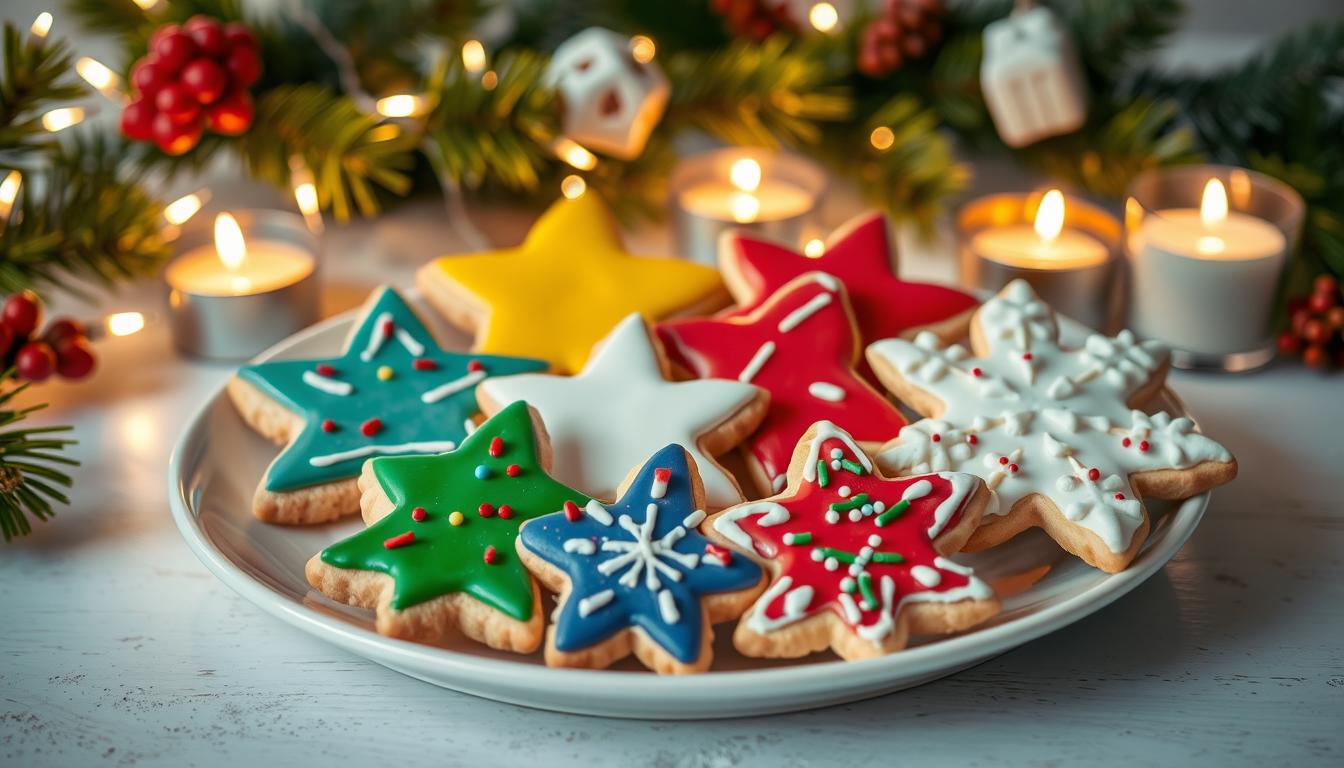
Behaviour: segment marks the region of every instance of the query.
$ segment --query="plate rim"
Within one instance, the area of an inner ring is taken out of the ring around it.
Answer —
[[[571,687],[580,683],[590,695],[632,695],[631,683],[647,686],[646,695],[688,695],[705,686],[812,687],[829,680],[835,690],[880,678],[899,679],[947,669],[949,674],[1052,633],[1095,613],[1136,588],[1169,562],[1191,537],[1208,509],[1211,491],[1184,500],[1171,512],[1162,537],[1150,537],[1129,567],[1078,593],[1031,614],[989,627],[971,630],[921,646],[861,661],[838,660],[752,670],[723,670],[683,676],[656,675],[643,670],[600,670],[556,668],[499,659],[387,637],[308,607],[249,574],[220,549],[205,532],[188,496],[184,472],[188,451],[217,400],[226,396],[227,378],[193,411],[176,439],[168,464],[168,496],[172,518],[189,548],[216,578],[266,613],[317,638],[418,679],[426,679],[406,669],[437,668],[458,678],[479,680],[491,676],[526,677],[548,687]],[[257,355],[250,362],[265,361],[353,319],[359,308],[332,316],[284,339]],[[1161,393],[1189,417],[1185,403],[1164,383]],[[577,704],[571,710],[512,701],[556,711],[591,713],[602,710]],[[429,680],[434,685],[503,701],[512,700]],[[806,709],[825,704],[809,704],[795,708]],[[632,713],[624,717],[654,717]]]

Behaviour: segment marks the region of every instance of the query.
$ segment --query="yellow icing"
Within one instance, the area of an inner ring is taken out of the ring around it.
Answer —
[[[488,319],[477,329],[476,352],[544,358],[561,374],[581,371],[592,349],[622,318],[636,311],[652,322],[713,298],[724,291],[716,269],[678,259],[635,256],[625,251],[614,220],[606,204],[591,191],[576,200],[559,199],[542,215],[520,246],[492,251],[441,257],[422,269],[419,278],[429,289],[445,281],[461,287],[490,309]]]

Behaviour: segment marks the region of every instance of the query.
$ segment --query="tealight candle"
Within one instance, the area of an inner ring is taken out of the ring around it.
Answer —
[[[1181,367],[1244,370],[1264,364],[1273,357],[1271,318],[1276,287],[1290,246],[1300,229],[1304,206],[1300,196],[1281,182],[1242,169],[1206,166],[1149,172],[1135,180],[1127,206],[1126,250],[1132,277],[1129,324],[1139,335],[1160,340],[1173,348],[1173,363]]]
[[[222,213],[215,219],[212,239],[207,239],[201,230],[189,231],[179,242],[184,250],[165,270],[175,342],[184,353],[205,357],[231,359],[247,358],[318,319],[318,292],[316,280],[318,242],[299,216],[277,211],[243,211],[236,214]]]
[[[1115,256],[1119,246],[1120,222],[1097,208],[1077,200],[1067,200],[1059,190],[1051,190],[1039,198],[1023,195],[996,195],[976,200],[964,207],[958,217],[963,282],[980,290],[995,291],[1014,279],[1026,279],[1040,296],[1062,313],[1093,328],[1106,329],[1110,325],[1114,291]]]
[[[797,242],[804,226],[817,207],[826,187],[826,176],[819,166],[804,158],[754,149],[727,148],[697,155],[685,160],[674,170],[671,181],[677,216],[677,231],[680,250],[690,259],[710,264],[715,264],[719,239],[723,232],[733,229],[747,230],[758,236],[776,239],[791,245]]]

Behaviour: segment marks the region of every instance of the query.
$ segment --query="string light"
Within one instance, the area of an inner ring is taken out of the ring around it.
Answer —
[[[564,197],[572,200],[581,197],[586,191],[587,186],[585,181],[582,177],[572,174],[565,177],[561,183],[561,191]]]
[[[492,91],[498,86],[498,75],[496,71],[492,70],[488,70],[481,75],[481,86],[487,91]]]
[[[656,46],[654,42],[650,37],[643,35],[636,35],[631,38],[630,46],[631,54],[635,61],[641,64],[646,64],[650,62],[655,58],[656,50]]]
[[[409,94],[398,94],[378,99],[375,105],[375,110],[382,116],[392,118],[402,118],[414,116],[421,111],[424,102],[420,97]]]
[[[597,157],[591,152],[577,143],[567,138],[557,138],[553,145],[553,150],[558,157],[577,169],[586,171],[591,170],[597,165]]]
[[[394,139],[401,135],[401,131],[400,127],[393,123],[385,123],[371,129],[367,135],[369,142],[380,142]]]
[[[145,316],[139,312],[121,312],[109,315],[105,319],[105,326],[109,335],[119,337],[135,334],[145,327]]]
[[[48,35],[53,23],[53,17],[51,13],[44,11],[37,16],[30,27],[32,34],[37,37],[44,39]]]
[[[85,118],[85,109],[78,107],[64,107],[50,110],[42,116],[41,122],[46,131],[54,133],[60,131],[77,124]]]
[[[803,248],[804,255],[810,258],[819,258],[825,253],[825,243],[820,239],[814,238],[807,241]]]
[[[809,23],[820,32],[829,32],[837,26],[839,19],[839,15],[835,6],[828,2],[818,2],[811,7],[808,14]]]
[[[17,170],[11,170],[0,183],[0,219],[7,219],[12,209],[20,188],[22,180],[22,174]]]
[[[152,10],[154,8],[159,4],[159,0],[132,0],[141,10],[146,11]]]
[[[885,126],[880,126],[872,130],[869,138],[871,145],[879,151],[884,151],[893,146],[895,139],[894,132],[889,128]]]
[[[164,209],[164,218],[171,225],[180,226],[189,220],[198,213],[209,198],[209,190],[202,190],[183,196],[169,203]]]
[[[306,225],[315,235],[323,232],[324,226],[320,213],[320,206],[314,177],[304,160],[298,155],[293,155],[289,161],[291,173],[291,185],[296,203],[305,220]]]
[[[485,69],[487,62],[486,52],[483,45],[479,40],[469,39],[462,46],[461,55],[464,67],[466,71],[473,74],[478,73]]]
[[[76,63],[75,68],[78,74],[93,87],[110,98],[114,98],[119,95],[120,79],[112,70],[100,62],[90,57],[81,57]]]

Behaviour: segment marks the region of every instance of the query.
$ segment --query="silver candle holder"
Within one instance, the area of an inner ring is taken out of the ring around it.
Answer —
[[[298,214],[273,210],[245,210],[232,212],[248,249],[243,265],[231,269],[218,257],[215,236],[207,222],[196,222],[186,228],[176,242],[179,255],[165,268],[164,277],[167,287],[167,313],[175,346],[185,355],[224,360],[244,360],[319,320],[320,291],[318,277],[321,243]],[[211,265],[211,257],[220,263]]]

